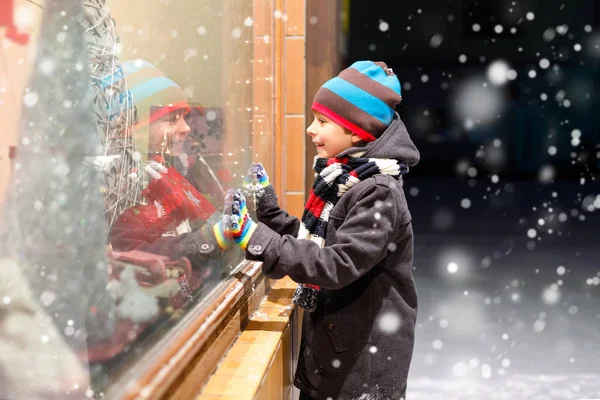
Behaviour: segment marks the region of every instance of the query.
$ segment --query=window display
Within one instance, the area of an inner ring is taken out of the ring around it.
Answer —
[[[238,185],[252,161],[254,117],[258,115],[267,134],[272,131],[261,119],[273,122],[273,103],[254,105],[253,84],[260,79],[255,71],[252,2],[244,0],[230,9],[221,1],[206,0],[162,1],[65,0],[60,2],[41,1],[10,1],[13,11],[1,17],[10,46],[27,46],[30,58],[8,59],[27,67],[18,126],[13,127],[17,151],[1,211],[0,236],[0,286],[3,290],[0,305],[0,348],[10,348],[22,334],[19,351],[0,351],[0,385],[15,397],[39,398],[98,397],[139,357],[175,326],[190,309],[208,302],[244,259],[242,252],[232,242],[223,210],[225,190]],[[31,34],[10,21],[11,13],[28,22]],[[273,52],[264,50],[260,62],[268,64]],[[49,363],[58,363],[60,368],[48,368]]]

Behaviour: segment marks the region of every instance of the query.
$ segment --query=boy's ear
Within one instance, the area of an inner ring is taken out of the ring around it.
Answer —
[[[354,145],[358,144],[363,141],[362,140],[359,136],[354,133],[352,133],[352,135],[351,140]]]

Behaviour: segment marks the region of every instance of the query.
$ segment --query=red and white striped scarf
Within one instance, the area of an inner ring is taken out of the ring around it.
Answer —
[[[345,157],[341,158],[316,158],[314,166],[316,178],[314,183],[302,217],[300,230],[296,238],[310,240],[316,243],[321,247],[325,246],[327,228],[330,213],[342,196],[352,187],[358,183],[375,175],[381,174],[394,176],[399,178],[408,172],[408,166],[393,159],[384,159],[353,157]],[[294,294],[293,302],[309,312],[314,311],[316,307],[320,288],[314,285],[304,284],[299,284]]]

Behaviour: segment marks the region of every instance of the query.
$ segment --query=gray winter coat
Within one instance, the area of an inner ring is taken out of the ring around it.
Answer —
[[[407,377],[412,356],[417,308],[417,294],[411,271],[413,266],[413,234],[410,215],[401,182],[388,175],[377,175],[355,185],[343,195],[331,212],[327,231],[325,247],[321,248],[312,241],[295,239],[301,222],[279,208],[274,190],[270,187],[259,203],[257,214],[260,222],[249,243],[246,253],[247,259],[262,261],[264,275],[277,279],[289,275],[295,282],[318,285],[322,288],[316,310],[312,313],[304,312],[301,351],[294,384],[315,399],[400,399],[405,397]],[[349,149],[338,156],[366,150],[363,157],[378,158],[393,158],[413,167],[419,160],[419,153],[410,138],[403,123],[396,113],[394,121],[379,139],[362,148]]]

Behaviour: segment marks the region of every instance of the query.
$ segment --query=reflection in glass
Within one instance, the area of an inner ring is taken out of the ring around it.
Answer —
[[[248,167],[251,155],[252,59],[252,26],[245,25],[239,36],[223,35],[220,26],[247,20],[251,2],[236,10],[224,10],[221,3],[192,1],[169,3],[157,0],[121,2],[67,0],[30,4],[43,15],[37,41],[31,40],[37,56],[23,100],[15,170],[0,229],[0,388],[12,398],[58,398],[100,396],[176,325],[189,310],[209,300],[213,289],[230,276],[244,258],[237,246],[231,246],[222,223],[222,208],[225,190],[236,185],[236,172]],[[243,73],[223,79],[225,59]],[[202,25],[203,40],[197,39]]]

